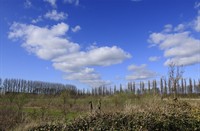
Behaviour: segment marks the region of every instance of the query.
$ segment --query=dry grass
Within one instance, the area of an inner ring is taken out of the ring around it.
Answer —
[[[131,94],[121,94],[117,94],[110,96],[97,96],[99,97],[94,96],[82,97],[76,99],[69,97],[66,102],[66,109],[67,113],[65,118],[63,112],[63,101],[62,97],[58,96],[26,96],[26,103],[22,104],[23,105],[22,110],[24,114],[20,122],[19,120],[19,116],[17,116],[18,108],[17,104],[14,98],[11,104],[7,95],[0,98],[0,109],[5,109],[0,111],[0,128],[8,130],[9,129],[22,130],[26,130],[33,127],[40,125],[47,124],[45,123],[54,124],[65,123],[74,119],[81,115],[85,115],[90,114],[90,106],[89,101],[93,101],[94,111],[92,112],[98,112],[98,102],[101,98],[101,112],[107,114],[111,113],[118,112],[125,114],[143,113],[154,112],[158,112],[162,113],[169,114],[173,111],[180,112],[184,111],[184,107],[192,107],[191,112],[196,119],[199,119],[200,115],[199,112],[200,107],[200,103],[199,99],[190,99],[186,98],[178,100],[178,104],[171,99],[167,99],[161,100],[160,95],[154,96],[150,95],[138,96]],[[175,105],[180,105],[181,101],[185,101],[190,104],[188,105],[183,103],[180,107]],[[5,105],[8,108],[4,108]]]

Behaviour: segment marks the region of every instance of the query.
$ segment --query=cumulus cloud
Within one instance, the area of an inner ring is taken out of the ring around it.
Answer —
[[[64,0],[64,4],[65,3],[73,4],[77,6],[79,5],[79,0]]]
[[[190,65],[200,63],[200,41],[199,37],[195,37],[194,33],[200,32],[200,12],[198,12],[198,14],[197,18],[193,21],[192,21],[187,24],[182,24],[182,23],[175,27],[167,25],[167,31],[164,30],[166,30],[166,26],[165,26],[163,31],[159,32],[155,32],[150,34],[148,41],[149,42],[154,45],[158,46],[160,49],[164,51],[164,57],[168,58],[167,59],[164,64],[164,65],[168,65],[172,62],[177,64],[178,65]]]
[[[81,67],[92,66],[109,66],[115,64],[121,63],[124,59],[132,57],[131,56],[131,55],[127,53],[120,48],[116,47],[117,46],[110,47],[104,46],[106,47],[101,47],[89,50],[90,51],[79,51],[79,52],[68,55],[58,57],[55,59],[52,60],[56,63],[53,64],[55,68],[60,70],[64,70],[68,72],[72,72],[81,68]]]
[[[59,12],[59,13],[55,10],[53,10],[48,12],[43,16],[46,18],[57,21],[66,19],[68,15],[67,14],[63,12]]]
[[[77,32],[81,30],[81,27],[78,25],[77,25],[73,28],[71,28],[72,32],[76,33]]]
[[[132,74],[126,76],[126,79],[129,80],[143,80],[152,78],[157,76],[157,73],[152,71],[148,69],[146,64],[139,65],[139,66],[133,64],[129,66],[128,65],[128,70],[132,72]]]
[[[21,45],[28,51],[37,55],[39,58],[47,60],[50,60],[57,57],[65,54],[69,54],[78,51],[80,47],[79,46],[77,43],[70,42],[70,41],[64,38],[63,37],[67,31],[68,31],[69,27],[68,25],[64,23],[60,23],[51,27],[50,29],[46,27],[40,27],[33,25],[29,25],[17,23],[13,23],[9,30],[11,30],[8,37],[12,39],[15,38],[20,38],[24,40],[24,43]]]
[[[56,0],[43,0],[46,2],[50,3],[52,7],[56,7]]]
[[[149,38],[151,42],[158,45],[160,49],[164,51],[164,56],[169,59],[165,62],[165,65],[168,65],[170,61],[176,63],[178,64],[176,65],[188,65],[198,63],[200,62],[200,40],[193,37],[192,36],[190,32],[182,32],[180,33],[172,33],[168,34],[160,33],[152,33]]]
[[[151,56],[150,58],[149,56],[149,61],[153,62],[157,61],[162,57],[158,56]]]
[[[75,43],[71,41],[66,38],[66,34],[69,29],[69,25],[64,23],[60,23],[51,27],[41,27],[37,26],[18,23],[14,22],[10,28],[10,31],[8,37],[11,39],[19,39],[23,41],[22,47],[23,47],[29,52],[34,54],[40,58],[43,59],[52,61],[54,68],[60,70],[66,74],[64,78],[70,80],[77,80],[82,83],[84,83],[93,87],[104,85],[109,83],[109,81],[102,80],[99,73],[96,72],[92,66],[107,66],[120,63],[124,60],[131,57],[131,55],[120,48],[116,46],[108,47],[106,46],[102,47],[98,47],[92,48],[86,51],[81,51],[79,44]]]

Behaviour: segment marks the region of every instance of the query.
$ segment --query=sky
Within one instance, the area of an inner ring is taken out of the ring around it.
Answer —
[[[75,85],[79,88],[84,88],[97,87],[103,85],[113,86],[121,83],[124,85],[130,81],[143,81],[167,77],[168,66],[171,62],[184,67],[184,76],[186,79],[191,78],[196,79],[200,79],[200,0],[0,0],[0,78],[17,78],[29,80],[35,80],[52,82],[56,82]]]

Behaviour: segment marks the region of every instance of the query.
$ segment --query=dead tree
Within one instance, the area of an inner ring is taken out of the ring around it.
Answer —
[[[183,66],[178,66],[174,63],[173,62],[169,64],[168,72],[169,78],[170,81],[172,86],[172,90],[174,94],[174,99],[177,99],[177,87],[179,80],[183,77],[184,69],[183,71]]]

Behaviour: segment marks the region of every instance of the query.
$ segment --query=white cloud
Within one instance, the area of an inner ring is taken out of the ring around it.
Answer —
[[[77,80],[81,82],[81,83],[85,83],[91,86],[92,87],[98,87],[103,85],[107,85],[111,83],[112,82],[103,80],[102,79],[98,73],[96,72],[95,72],[94,68],[86,68],[88,67],[85,68],[81,70],[76,72],[70,73],[64,77],[64,79],[71,80]]]
[[[178,33],[172,33],[168,34],[162,33],[152,33],[149,38],[150,42],[154,43],[152,44],[156,44],[161,48],[159,49],[164,50],[164,56],[169,59],[165,62],[165,65],[169,64],[169,61],[172,61],[178,65],[188,65],[198,63],[200,62],[200,40],[193,37],[192,36],[190,32],[182,32]]]
[[[141,70],[145,68],[146,66],[146,64],[143,64],[139,66],[133,64],[129,66],[128,67],[129,72],[130,71],[137,70]]]
[[[168,65],[172,63],[172,62],[178,65],[191,65],[196,63],[200,63],[200,53],[198,53],[196,54],[191,56],[179,57],[174,57],[170,59],[166,59],[168,60],[163,64]]]
[[[159,46],[160,49],[164,51],[164,57],[168,58],[167,59],[164,64],[167,65],[171,63],[172,62],[177,64],[178,65],[190,65],[200,63],[200,38],[195,34],[198,34],[200,31],[200,11],[198,11],[198,15],[197,16],[193,21],[186,23],[182,24],[182,23],[177,26],[176,25],[173,29],[173,26],[167,26],[168,31],[155,32],[150,34],[148,41],[149,42],[154,45]],[[198,6],[199,8],[199,4],[196,4],[196,8]],[[166,29],[166,25],[164,29],[165,31]]]
[[[78,25],[77,25],[73,28],[71,28],[72,32],[76,33],[77,32],[81,30],[81,27]]]
[[[32,20],[31,22],[34,24],[39,23],[37,22],[43,21],[42,16],[38,16],[38,18]]]
[[[198,16],[196,18],[194,22],[194,29],[198,32],[200,32],[200,9],[198,12]]]
[[[86,52],[85,51],[81,51],[72,54],[59,57],[58,57],[52,61],[56,62],[54,64],[55,69],[64,70],[68,72],[74,72],[72,71],[82,68],[80,67],[93,66],[109,66],[115,64],[121,63],[124,59],[132,57],[127,53],[122,50],[122,49],[115,46],[111,47],[108,47],[104,46],[106,47],[101,47],[93,49],[90,50]]]
[[[186,25],[182,24],[179,24],[178,26],[174,28],[174,31],[180,32],[184,31]]]
[[[133,64],[129,66],[128,65],[128,70],[132,72],[132,73],[131,75],[127,75],[126,78],[128,80],[143,80],[152,78],[157,76],[157,73],[152,71],[148,69],[147,70],[147,66],[148,65],[144,64],[138,66]]]
[[[25,9],[26,8],[30,8],[32,5],[31,1],[30,0],[26,0],[24,4]]]
[[[65,3],[73,4],[77,6],[79,5],[79,0],[64,0],[64,4]]]
[[[150,58],[149,56],[149,61],[153,62],[157,61],[162,57],[158,56],[151,56]]]
[[[35,54],[40,58],[48,60],[50,60],[56,57],[66,54],[77,52],[79,49],[80,48],[78,44],[71,42],[63,37],[68,30],[69,28],[68,24],[62,23],[52,26],[49,30],[49,28],[45,27],[42,28],[37,26],[31,25],[22,24],[18,23],[12,23],[14,24],[10,27],[9,38],[13,39],[14,38],[20,38],[24,40],[24,42],[22,46],[28,51]]]
[[[37,22],[43,21],[43,18],[49,19],[57,21],[66,19],[68,16],[68,14],[63,12],[58,12],[55,10],[53,10],[48,12],[43,16],[38,16],[35,20],[34,18],[31,22],[34,24],[39,23]]]
[[[173,28],[174,27],[170,24],[168,24],[164,26],[164,28],[163,32],[171,32]]]
[[[57,21],[66,19],[68,15],[67,14],[63,12],[59,12],[59,13],[55,10],[53,10],[48,12],[43,16],[46,18]]]
[[[52,7],[56,7],[56,0],[43,0],[46,2],[50,3]]]
[[[79,44],[73,42],[69,40],[65,37],[66,34],[69,29],[68,25],[64,23],[60,23],[51,27],[41,27],[33,25],[29,25],[18,23],[13,23],[10,28],[9,37],[11,39],[19,39],[23,41],[22,47],[24,47],[27,51],[32,53],[39,57],[39,58],[52,61],[55,68],[65,73],[65,79],[73,80],[77,80],[80,82],[87,84],[91,86],[98,86],[107,84],[110,82],[101,79],[100,74],[95,71],[91,66],[108,66],[120,63],[124,60],[131,57],[131,55],[120,48],[115,46],[111,47],[103,46],[105,47],[98,47],[92,48],[86,51],[81,51]]]

